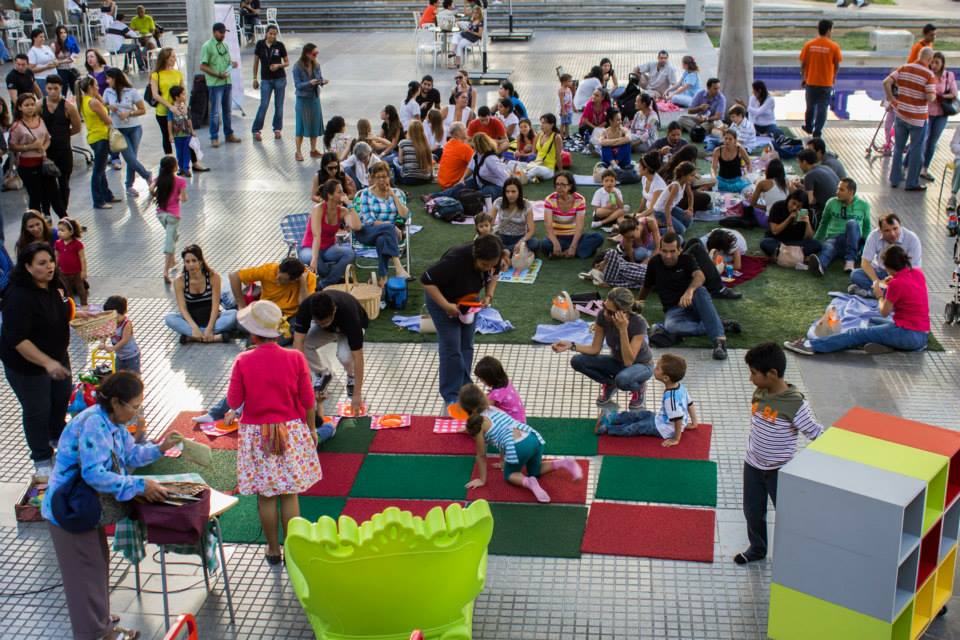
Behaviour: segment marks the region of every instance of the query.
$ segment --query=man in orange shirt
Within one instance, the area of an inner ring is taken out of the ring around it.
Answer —
[[[827,118],[829,103],[842,55],[839,45],[831,39],[833,24],[831,20],[823,19],[818,22],[819,37],[806,42],[800,54],[802,83],[805,89],[806,109],[803,130],[815,137],[820,137]]]
[[[505,127],[501,120],[492,116],[490,108],[483,104],[477,111],[477,118],[471,121],[467,129],[467,136],[472,139],[477,133],[486,133],[496,144],[498,153],[505,151],[509,145],[509,141]]]
[[[929,22],[922,28],[922,38],[914,44],[910,51],[907,62],[909,64],[917,61],[920,55],[920,51],[925,47],[929,47],[933,49],[935,44],[937,27]]]
[[[436,23],[437,5],[438,0],[430,0],[420,19],[419,26],[421,27],[433,25]]]
[[[462,183],[474,151],[467,143],[466,127],[462,123],[456,122],[451,125],[449,133],[449,140],[444,146],[438,170],[437,183],[446,191]],[[442,192],[434,195],[452,195]]]

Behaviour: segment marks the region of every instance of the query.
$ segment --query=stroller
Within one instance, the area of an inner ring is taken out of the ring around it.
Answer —
[[[954,291],[953,300],[947,303],[945,307],[945,320],[947,324],[954,325],[960,323],[960,237],[955,237],[954,244],[954,258],[955,268],[952,274],[952,278],[950,286]]]

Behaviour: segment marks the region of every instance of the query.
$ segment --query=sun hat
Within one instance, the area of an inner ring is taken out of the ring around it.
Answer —
[[[266,300],[258,300],[240,310],[237,314],[237,322],[252,335],[267,338],[278,338],[285,330],[286,321],[283,317],[282,311],[274,302]]]

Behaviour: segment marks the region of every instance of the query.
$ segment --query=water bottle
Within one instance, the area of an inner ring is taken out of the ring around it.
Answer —
[[[734,270],[733,265],[729,263],[725,265],[725,277],[732,280],[734,277]]]

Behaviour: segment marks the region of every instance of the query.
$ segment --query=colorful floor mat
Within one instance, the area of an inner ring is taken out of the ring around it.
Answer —
[[[485,486],[469,490],[467,496],[469,501],[484,499],[493,502],[536,503],[536,499],[528,489],[511,484],[504,479],[502,469],[494,469],[493,465],[499,458],[488,458],[487,482]],[[583,472],[583,477],[578,481],[574,482],[566,471],[560,470],[543,475],[539,479],[542,487],[551,496],[551,504],[585,504],[589,466],[589,460],[577,460]]]
[[[715,514],[714,510],[642,505],[630,505],[595,502],[591,505],[581,549],[585,553],[658,558],[707,562],[714,562]]]
[[[465,500],[467,491],[465,485],[470,479],[474,464],[474,458],[468,456],[367,455],[350,491],[350,497]]]
[[[204,411],[185,411],[178,414],[164,432],[163,437],[172,432],[179,433],[188,439],[192,439],[215,449],[231,449],[236,450],[238,446],[238,433],[236,432],[213,438],[209,437],[201,431],[191,418],[204,414]]]
[[[322,452],[318,454],[320,462],[323,478],[300,495],[302,496],[344,496],[348,495],[364,459],[364,454],[350,453],[338,453]]]
[[[710,451],[712,430],[712,426],[708,424],[700,424],[696,429],[684,431],[680,442],[677,446],[667,447],[662,446],[663,440],[659,438],[649,437],[620,437],[605,435],[599,437],[597,451],[600,455],[609,456],[622,456],[671,459],[708,460]]]
[[[500,274],[499,279],[499,283],[534,284],[538,276],[543,264],[543,260],[538,258],[534,262],[531,266],[524,270],[519,272],[512,268]]]
[[[476,449],[474,439],[466,434],[438,434],[433,431],[436,420],[435,416],[412,416],[410,428],[376,431],[369,448],[370,453],[465,455],[475,454]]]
[[[608,456],[603,459],[595,498],[629,501],[708,506],[716,506],[717,494],[717,467],[715,462],[695,460],[673,460]]]
[[[493,537],[488,548],[490,554],[524,556],[578,558],[582,555],[580,549],[587,517],[586,506],[490,503],[490,507],[494,520]]]

